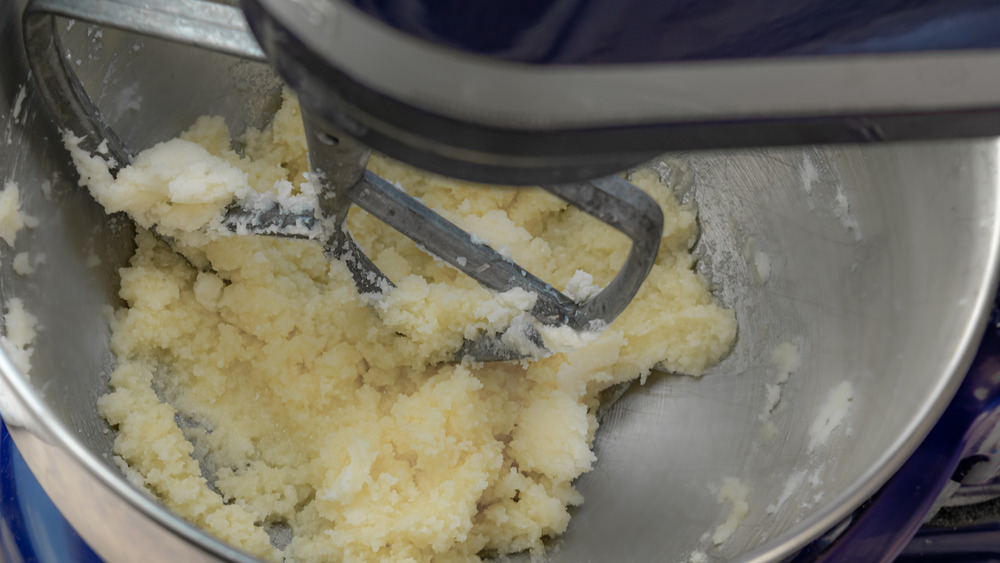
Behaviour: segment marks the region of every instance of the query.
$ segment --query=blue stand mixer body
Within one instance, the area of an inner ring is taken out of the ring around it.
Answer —
[[[618,2],[597,2],[589,0],[562,0],[505,2],[445,0],[352,0],[352,4],[370,15],[402,31],[430,41],[467,52],[511,61],[541,64],[623,64],[803,56],[913,52],[917,51],[1000,48],[997,24],[1000,19],[1000,6],[990,0],[851,0],[781,0],[762,2],[723,0],[695,1],[629,0]]]

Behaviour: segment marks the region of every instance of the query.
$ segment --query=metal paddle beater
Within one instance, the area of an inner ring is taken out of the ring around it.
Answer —
[[[330,225],[320,230],[329,256],[345,260],[360,293],[386,292],[394,285],[364,253],[346,230],[345,221],[350,207],[355,204],[419,244],[423,248],[495,292],[504,292],[518,287],[538,295],[531,313],[540,323],[586,330],[608,324],[629,305],[655,261],[663,228],[662,212],[653,198],[617,175],[590,181],[541,186],[545,190],[624,233],[633,241],[629,255],[613,281],[596,295],[582,302],[574,301],[390,183],[365,168],[371,150],[320,120],[312,118],[304,102],[303,115],[313,176],[320,179],[319,209],[291,211],[276,203],[265,209],[236,200],[227,210],[224,223],[233,231],[303,238],[303,226]],[[26,53],[40,91],[62,127],[83,138],[79,147],[93,154],[102,143],[118,169],[132,162],[135,154],[108,125],[66,59],[56,27],[57,16],[108,26],[261,61],[267,60],[247,26],[243,13],[237,8],[204,0],[148,3],[143,0],[31,0],[26,9],[23,22]],[[484,361],[517,359],[525,352],[507,345],[500,335],[486,334],[466,342],[456,357]],[[541,347],[541,338],[532,327],[527,337]]]

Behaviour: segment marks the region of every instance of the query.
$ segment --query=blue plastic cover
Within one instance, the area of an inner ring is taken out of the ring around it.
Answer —
[[[987,48],[1000,47],[1000,4],[995,0],[512,0],[350,0],[355,6],[401,31],[459,50],[518,62],[568,64],[660,62],[808,55],[874,53]]]
[[[5,425],[0,421],[0,561],[11,563],[98,563],[102,561],[76,532],[55,506],[33,475],[12,440]]]

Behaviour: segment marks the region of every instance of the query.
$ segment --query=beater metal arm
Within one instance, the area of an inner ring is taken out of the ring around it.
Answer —
[[[319,132],[314,119],[305,118],[311,163],[325,185],[320,192],[323,217],[332,218],[335,231],[328,244],[328,251],[335,256],[346,258],[360,292],[381,292],[392,283],[356,246],[343,224],[352,202],[418,243],[427,251],[468,275],[487,288],[500,292],[520,287],[539,296],[531,314],[545,324],[570,326],[575,329],[587,329],[610,323],[631,301],[655,261],[663,229],[662,210],[653,198],[622,178],[614,176],[593,181],[541,187],[627,235],[633,244],[625,263],[615,278],[605,289],[588,301],[577,303],[477,238],[439,215],[415,198],[370,171],[364,170],[369,150],[347,136]]]
[[[250,32],[242,11],[238,7],[202,0],[176,0],[153,2],[146,0],[32,0],[25,9],[25,18],[36,18],[40,16],[56,15],[129,31],[263,62],[267,58]]]
[[[250,33],[242,13],[238,8],[199,0],[178,0],[170,2],[147,2],[140,0],[32,0],[25,8],[23,20],[26,53],[37,84],[59,123],[77,134],[87,135],[80,143],[81,148],[93,154],[106,139],[108,150],[120,167],[132,161],[134,155],[102,118],[99,111],[70,67],[56,29],[56,15],[134,32],[265,62],[264,54]]]
[[[610,323],[630,303],[655,261],[663,228],[662,212],[654,199],[617,175],[593,181],[542,186],[548,191],[627,235],[633,241],[631,250],[619,274],[601,293],[579,304],[416,200],[365,168],[370,150],[352,137],[333,130],[328,121],[311,114],[315,107],[303,104],[303,115],[309,146],[311,168],[319,181],[320,210],[288,210],[275,203],[269,206],[233,204],[227,211],[224,221],[232,231],[307,238],[318,220],[325,224],[326,252],[346,260],[361,293],[382,292],[393,284],[357,246],[344,225],[350,205],[356,204],[485,286],[500,293],[519,287],[539,296],[531,313],[546,325],[567,325],[575,329],[596,329]],[[24,13],[24,32],[28,58],[42,93],[63,127],[87,137],[79,144],[84,151],[97,152],[106,140],[113,173],[133,160],[134,154],[104,120],[64,56],[56,26],[56,14],[254,59],[263,58],[238,9],[200,0],[181,0],[180,4],[149,5],[139,0],[32,0]],[[482,361],[517,357],[517,351],[505,350],[498,337],[489,342],[472,342],[473,356]],[[527,334],[529,339],[537,341],[537,334]]]
[[[351,189],[350,197],[357,204],[388,224],[424,246],[427,251],[452,265],[490,289],[501,292],[520,287],[539,296],[531,313],[542,322],[551,325],[568,325],[575,329],[594,329],[611,322],[631,301],[654,262],[659,245],[663,226],[662,211],[653,199],[620,177],[611,177],[587,183],[542,187],[548,191],[628,235],[634,243],[626,262],[612,283],[590,300],[578,303],[460,228],[432,211],[420,202],[368,170],[362,180]]]

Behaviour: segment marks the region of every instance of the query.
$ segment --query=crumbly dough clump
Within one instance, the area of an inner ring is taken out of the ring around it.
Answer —
[[[591,450],[600,390],[645,375],[659,362],[678,373],[698,374],[727,354],[737,330],[733,314],[715,303],[703,279],[693,272],[689,250],[698,235],[694,210],[680,203],[651,170],[632,178],[662,205],[666,221],[660,257],[632,305],[597,338],[585,346],[533,361],[463,365],[448,362],[470,330],[494,330],[511,321],[510,306],[383,224],[355,210],[348,223],[358,242],[399,287],[377,302],[359,296],[344,264],[326,258],[317,242],[252,236],[209,237],[184,246],[182,255],[145,229],[138,230],[136,255],[121,273],[120,295],[128,304],[114,313],[112,346],[118,362],[98,409],[117,432],[115,452],[127,476],[180,515],[234,545],[273,561],[478,561],[481,555],[543,549],[542,540],[566,530],[570,507],[583,502],[572,482],[596,462]],[[80,160],[100,200],[111,209],[130,209],[123,197],[132,197],[143,220],[167,221],[169,228],[186,228],[220,210],[227,194],[306,187],[308,166],[301,122],[294,100],[288,100],[269,129],[242,138],[243,155],[232,152],[230,135],[220,118],[203,118],[181,138],[152,149],[115,180],[100,171],[100,162]],[[630,242],[622,235],[540,190],[485,188],[416,171],[376,156],[369,166],[463,227],[509,252],[518,263],[562,289],[583,269],[599,287],[608,284],[622,263]],[[196,198],[198,175],[209,182],[204,203]],[[277,529],[291,530],[291,541],[271,540]],[[185,159],[201,163],[194,168],[176,164]]]

